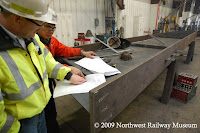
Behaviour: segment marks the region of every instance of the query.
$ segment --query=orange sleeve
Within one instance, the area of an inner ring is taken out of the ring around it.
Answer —
[[[51,44],[53,44],[54,52],[55,50],[55,55],[59,56],[63,56],[67,58],[69,57],[80,56],[81,54],[81,50],[83,49],[79,48],[75,48],[66,46],[60,42],[54,37],[52,35],[51,40]]]
[[[69,66],[66,64],[61,64],[63,65],[67,67]]]

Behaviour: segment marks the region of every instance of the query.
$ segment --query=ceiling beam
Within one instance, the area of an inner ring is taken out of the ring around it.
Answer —
[[[194,9],[193,14],[199,14],[200,12],[200,1],[198,0],[195,1],[195,5]]]
[[[116,0],[117,4],[121,10],[125,9],[124,0]]]
[[[186,0],[174,0],[172,1],[179,2],[184,2]]]
[[[161,0],[151,0],[151,4],[158,4],[160,1]]]

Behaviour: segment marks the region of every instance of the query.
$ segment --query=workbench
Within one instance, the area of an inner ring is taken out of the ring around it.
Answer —
[[[176,59],[181,53],[185,48],[189,46],[188,54],[185,63],[189,64],[193,57],[195,41],[196,36],[198,32],[185,31],[181,32],[161,33],[153,35],[157,38],[154,38],[148,35],[139,37],[127,38],[131,43],[130,47],[126,48],[131,54],[133,60],[125,61],[119,59],[119,55],[115,55],[113,51],[105,47],[103,44],[99,43],[81,46],[85,51],[91,50],[95,51],[99,56],[106,56],[103,58],[109,58],[112,60],[107,64],[116,64],[116,66],[121,72],[120,74],[108,77],[105,77],[107,81],[103,84],[93,89],[89,93],[79,94],[74,94],[72,95],[90,114],[90,128],[91,133],[97,133],[101,131],[101,128],[94,128],[94,125],[97,121],[98,123],[105,122],[110,122],[128,105],[152,82],[165,68],[169,68],[168,69],[165,86],[163,86],[163,93],[160,100],[162,103],[167,104],[170,98],[176,69]],[[65,60],[79,69],[85,74],[91,74],[91,72],[75,64],[73,60]],[[160,43],[157,39],[165,43]],[[122,51],[119,48],[118,51]]]

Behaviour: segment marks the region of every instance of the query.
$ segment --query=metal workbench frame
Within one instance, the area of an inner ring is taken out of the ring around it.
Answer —
[[[97,121],[98,123],[111,121],[128,105],[148,86],[164,69],[168,67],[168,74],[166,82],[161,99],[161,103],[162,102],[167,104],[169,100],[171,92],[175,70],[176,59],[171,59],[172,55],[178,51],[183,50],[190,44],[192,48],[189,49],[194,49],[193,44],[196,38],[197,32],[187,31],[189,32],[179,32],[156,34],[156,37],[170,38],[174,38],[181,39],[177,42],[163,49],[154,55],[148,58],[141,63],[135,65],[131,67],[122,73],[113,77],[112,79],[97,87],[92,90],[87,94],[83,94],[83,97],[87,98],[84,100],[82,99],[83,104],[87,105],[86,110],[88,107],[90,114],[90,128],[91,133],[96,133],[101,131],[101,128],[94,128],[94,125]],[[86,45],[82,47],[85,50],[95,50],[103,46],[99,43],[94,43],[96,44]],[[150,39],[153,37],[146,35],[148,36],[135,37],[131,38],[126,38],[131,42],[135,42]],[[188,55],[186,62],[187,64],[191,60],[193,56],[194,50],[189,50],[190,56]],[[72,96],[81,101],[80,97],[76,94]],[[87,103],[89,97],[89,104]]]

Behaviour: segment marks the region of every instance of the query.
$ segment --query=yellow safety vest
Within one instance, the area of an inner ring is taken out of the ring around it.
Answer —
[[[0,52],[0,133],[4,132],[13,133],[18,133],[20,128],[20,124],[18,120],[24,119],[26,118],[30,118],[42,112],[49,100],[51,96],[50,89],[49,91],[48,77],[58,79],[63,80],[66,75],[71,69],[66,67],[55,61],[51,54],[39,39],[39,37],[35,34],[34,41],[29,44],[27,48],[28,52],[20,48],[13,48],[6,50]]]

